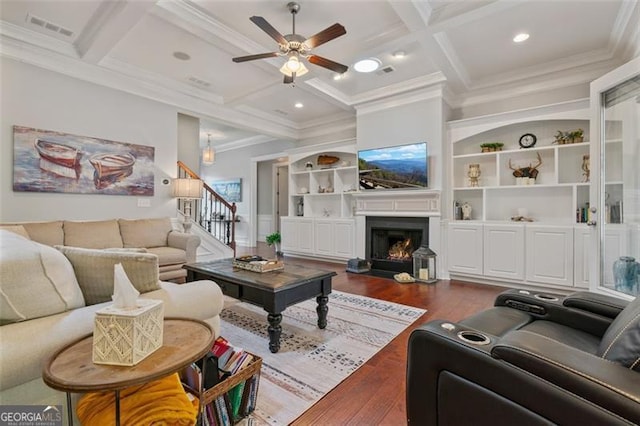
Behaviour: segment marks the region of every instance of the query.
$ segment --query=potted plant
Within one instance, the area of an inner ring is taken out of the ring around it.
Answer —
[[[572,136],[573,143],[580,143],[584,141],[584,133],[583,129],[577,129],[571,133],[571,138]]]
[[[275,248],[276,252],[277,255],[281,253],[280,249],[281,239],[281,235],[279,231],[270,234],[266,236],[266,241],[267,245],[272,246],[272,244]]]
[[[496,143],[484,143],[480,145],[481,149],[481,152],[488,152],[501,151],[504,145],[505,144],[498,142],[494,142]]]

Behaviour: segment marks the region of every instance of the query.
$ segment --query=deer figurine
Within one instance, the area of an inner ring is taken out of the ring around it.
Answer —
[[[538,167],[542,164],[542,160],[540,154],[536,152],[538,161],[536,165],[529,164],[529,166],[527,167],[514,168],[511,163],[511,159],[509,159],[509,163],[508,165],[511,170],[513,170],[513,176],[517,178],[528,178],[527,184],[531,184],[534,183],[536,178],[538,174]],[[533,181],[530,180],[533,179]]]

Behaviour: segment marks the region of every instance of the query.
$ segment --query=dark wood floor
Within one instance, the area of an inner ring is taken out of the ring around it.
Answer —
[[[322,269],[334,270],[338,275],[333,278],[332,289],[427,309],[423,316],[355,372],[291,424],[296,425],[406,425],[405,394],[406,352],[409,335],[414,328],[432,319],[459,320],[491,306],[495,298],[505,288],[457,281],[440,281],[435,284],[400,284],[388,279],[349,273],[345,272],[345,264],[323,262],[284,257],[285,262],[312,266]],[[260,242],[257,248],[239,247],[237,255],[256,254],[266,257],[274,257],[274,249]]]

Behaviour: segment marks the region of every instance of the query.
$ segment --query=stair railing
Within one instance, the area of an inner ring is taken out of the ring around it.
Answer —
[[[187,203],[191,203],[190,218],[217,239],[233,249],[235,258],[236,252],[236,244],[235,233],[237,220],[236,213],[237,207],[235,203],[229,203],[203,181],[203,198],[194,200],[178,200],[178,209],[186,218],[188,209],[186,208]],[[202,179],[182,162],[178,160],[178,178],[187,178]]]

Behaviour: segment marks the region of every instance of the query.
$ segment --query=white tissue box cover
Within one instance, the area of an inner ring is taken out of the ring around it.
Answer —
[[[161,300],[139,299],[136,301],[137,307],[128,309],[116,308],[112,305],[96,311],[93,339],[93,362],[97,364],[103,364],[127,366],[134,366],[162,346],[163,342],[163,305]]]

